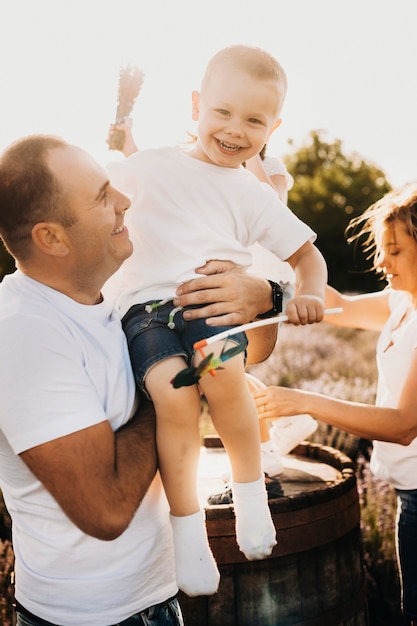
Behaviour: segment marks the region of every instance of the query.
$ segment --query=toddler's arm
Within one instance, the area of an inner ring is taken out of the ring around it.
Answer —
[[[324,311],[324,302],[327,279],[327,267],[324,258],[318,249],[311,242],[307,242],[291,256],[287,260],[294,270],[296,275],[296,295],[287,303],[286,312],[290,323],[296,325],[319,322],[323,319]]]

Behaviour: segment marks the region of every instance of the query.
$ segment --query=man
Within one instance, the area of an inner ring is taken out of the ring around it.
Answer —
[[[31,136],[14,143],[0,157],[0,235],[16,262],[17,272],[5,277],[0,287],[0,371],[2,406],[0,417],[0,486],[12,520],[18,625],[97,626],[151,624],[183,624],[178,603],[167,504],[156,471],[154,411],[146,404],[135,411],[135,387],[121,323],[101,294],[103,284],[133,251],[123,219],[130,200],[111,186],[107,173],[86,152],[55,137]],[[182,287],[181,303],[194,298],[217,297],[219,304],[202,309],[202,314],[231,316],[232,322],[245,322],[272,307],[270,285],[265,281],[246,276],[239,268],[230,267],[221,278],[209,275],[201,293],[195,295],[193,285]],[[227,270],[228,264],[212,262],[208,273]],[[229,279],[243,286],[243,295],[230,287]]]
[[[153,412],[143,406],[133,420],[135,390],[123,333],[109,306],[101,300],[101,285],[133,251],[127,231],[123,225],[124,211],[129,208],[129,200],[111,186],[106,173],[85,152],[56,138],[31,136],[8,148],[0,161],[0,234],[17,263],[17,271],[4,279],[0,289],[0,326],[2,401],[0,451],[0,481],[5,501],[12,518],[18,612],[37,616],[32,623],[109,625],[122,622],[132,615],[169,599],[177,593],[166,506],[159,484],[153,480],[156,470]],[[157,610],[179,613],[175,601]],[[157,623],[182,624],[179,615]]]

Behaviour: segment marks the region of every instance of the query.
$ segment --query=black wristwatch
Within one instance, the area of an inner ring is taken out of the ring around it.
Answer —
[[[271,285],[272,291],[272,302],[273,304],[272,309],[264,313],[256,315],[258,319],[265,319],[277,316],[282,312],[283,296],[283,291],[281,285],[273,281],[268,279],[269,284]]]

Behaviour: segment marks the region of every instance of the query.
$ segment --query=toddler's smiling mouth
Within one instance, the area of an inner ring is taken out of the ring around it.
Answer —
[[[231,152],[236,152],[240,151],[243,147],[234,144],[230,144],[225,142],[218,139],[216,139],[216,141],[220,147],[224,150]]]

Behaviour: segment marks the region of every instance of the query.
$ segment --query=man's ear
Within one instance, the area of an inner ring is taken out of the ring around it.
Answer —
[[[69,248],[66,242],[63,229],[60,224],[53,222],[38,222],[32,229],[32,239],[35,246],[45,254],[62,257],[67,255],[69,251]]]
[[[196,91],[192,91],[192,117],[193,121],[198,121],[199,115],[200,97],[200,93]]]
[[[269,140],[274,131],[281,125],[282,121],[282,119],[280,118],[278,118],[271,128],[268,135],[268,140]]]

